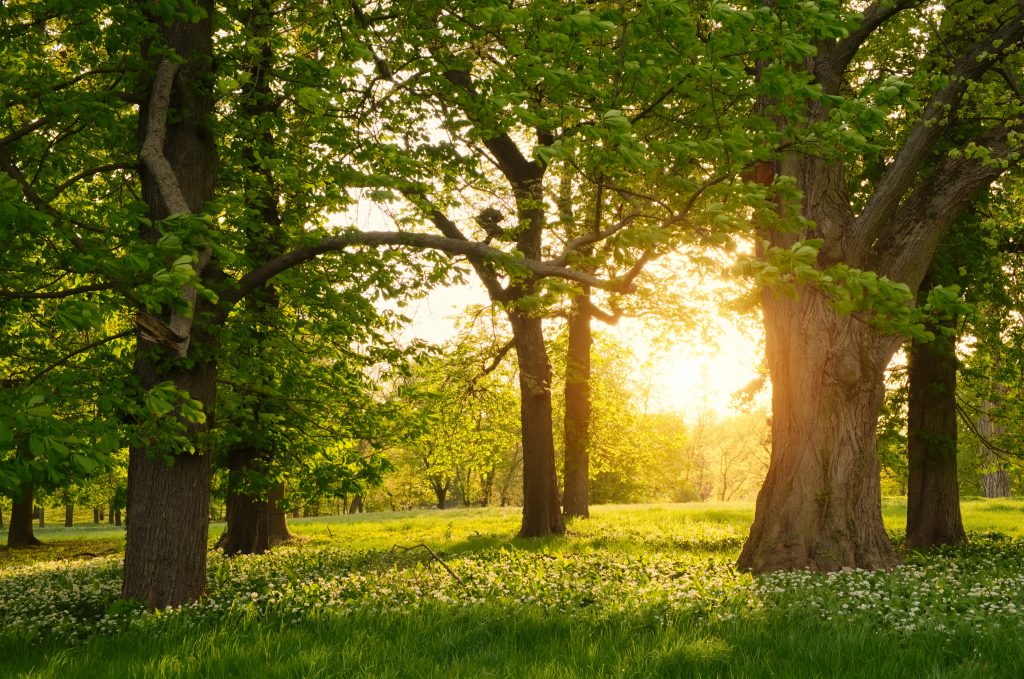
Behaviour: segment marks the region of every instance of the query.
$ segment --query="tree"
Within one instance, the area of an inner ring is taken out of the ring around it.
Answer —
[[[1002,75],[1001,64],[1016,64],[1024,28],[1018,5],[1010,2],[948,6],[938,17],[914,1],[870,4],[856,23],[819,42],[805,62],[810,89],[804,96],[810,126],[844,120],[848,128],[830,141],[846,153],[818,155],[788,153],[761,168],[766,176],[792,176],[803,192],[802,212],[815,226],[795,232],[765,230],[769,268],[759,270],[768,277],[787,276],[801,287],[796,297],[770,290],[763,294],[767,355],[773,387],[771,465],[757,504],[754,523],[738,564],[753,571],[788,569],[887,568],[898,561],[882,525],[875,428],[883,397],[882,373],[906,332],[920,332],[920,325],[892,323],[892,316],[908,321],[905,309],[920,285],[941,236],[984,190],[1009,167],[1016,149],[1015,96]],[[761,108],[782,117],[792,112],[793,98],[760,101]],[[925,46],[898,41],[913,25],[928,38]],[[912,92],[915,105],[899,107],[900,116],[885,117]],[[883,310],[874,324],[866,323],[858,312]],[[916,85],[912,90],[887,76],[893,71]],[[934,67],[920,73],[919,62],[926,52]],[[811,268],[817,246],[817,269]],[[928,24],[936,17],[942,28]]]

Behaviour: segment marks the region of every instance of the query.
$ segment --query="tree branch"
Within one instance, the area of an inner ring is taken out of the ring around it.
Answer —
[[[117,170],[128,170],[135,169],[136,165],[132,163],[116,162],[102,165],[82,171],[73,176],[56,187],[52,196],[51,200],[57,197],[75,183],[81,180],[106,172]]]
[[[826,52],[823,62],[826,74],[818,73],[819,80],[833,80],[838,81],[863,44],[880,26],[900,12],[918,5],[923,4],[923,0],[899,0],[895,2],[888,0],[876,0],[863,12],[861,24],[845,37],[837,41]],[[837,82],[821,82],[831,88]]]
[[[92,349],[120,338],[131,336],[136,331],[133,329],[129,329],[101,339],[84,346],[68,354],[47,366],[28,379],[23,383],[15,386],[22,387],[26,387],[35,383],[47,374],[59,367],[66,364],[73,358]]]
[[[60,299],[88,292],[114,289],[114,283],[103,283],[101,284],[95,284],[85,285],[58,291],[44,292],[33,291],[29,292],[23,292],[12,290],[0,290],[0,299]]]
[[[922,116],[857,219],[849,239],[843,249],[848,261],[855,266],[862,265],[861,258],[892,222],[892,216],[934,149],[951,125],[960,102],[970,82],[976,80],[1007,54],[1024,36],[1024,19],[1019,16],[972,46],[955,66],[948,85],[934,94],[926,107]]]
[[[327,237],[316,243],[300,247],[266,262],[239,279],[233,289],[224,292],[221,296],[227,310],[254,290],[263,285],[274,276],[326,253],[343,250],[355,246],[400,246],[441,251],[450,254],[478,258],[501,265],[524,269],[540,277],[558,277],[614,292],[632,292],[632,286],[616,279],[610,280],[557,265],[551,262],[525,259],[479,242],[434,235],[396,231],[385,231],[367,232],[352,230],[336,236]]]
[[[191,212],[173,169],[164,155],[164,147],[166,136],[166,122],[174,79],[179,66],[165,57],[160,61],[153,81],[146,124],[146,134],[138,156],[152,174],[170,215]]]

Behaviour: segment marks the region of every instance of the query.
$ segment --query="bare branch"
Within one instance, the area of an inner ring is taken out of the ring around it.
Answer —
[[[618,221],[602,231],[589,233],[571,240],[565,247],[562,253],[557,257],[550,261],[551,265],[562,266],[566,264],[571,254],[578,249],[585,246],[608,238],[625,228],[643,214],[638,210],[627,215]]]
[[[888,0],[876,0],[863,13],[863,18],[859,26],[827,50],[822,61],[826,73],[818,73],[819,79],[824,80],[832,79],[837,81],[845,71],[861,46],[879,27],[900,12],[918,5],[923,4],[923,0],[899,0],[895,2]],[[824,82],[828,87],[836,83]]]
[[[631,286],[619,280],[610,280],[557,265],[551,262],[526,259],[479,242],[434,235],[396,231],[367,232],[352,230],[336,236],[327,237],[316,243],[301,247],[272,259],[248,273],[239,280],[233,290],[227,291],[221,296],[228,309],[251,292],[264,284],[274,276],[328,252],[339,251],[355,246],[400,246],[441,251],[450,254],[482,259],[497,265],[527,270],[539,277],[558,277],[614,292],[628,292],[632,290]]]

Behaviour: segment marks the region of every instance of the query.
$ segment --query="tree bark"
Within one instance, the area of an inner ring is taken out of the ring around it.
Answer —
[[[211,467],[205,436],[214,408],[216,389],[215,339],[202,325],[208,309],[197,299],[189,325],[186,345],[172,348],[155,344],[140,325],[134,372],[144,390],[168,380],[199,402],[209,417],[204,424],[183,424],[194,451],[170,449],[156,440],[131,446],[129,456],[127,507],[132,519],[128,522],[122,597],[143,601],[150,608],[174,606],[197,600],[205,590]],[[190,211],[197,211],[212,197],[218,157],[210,129],[213,100],[209,73],[212,60],[212,0],[198,2],[207,15],[201,21],[176,23],[162,28],[163,43],[183,60],[172,88],[163,154],[173,171],[175,182]],[[166,191],[166,177],[160,177],[144,164],[142,175],[143,197],[149,205],[149,218],[159,220],[170,214],[174,202]],[[141,108],[140,125],[145,150],[149,137],[149,117],[154,101]],[[157,234],[150,230],[141,235],[151,242]],[[169,466],[163,457],[173,460]]]
[[[542,319],[514,310],[509,312],[519,367],[523,453],[523,481],[524,503],[520,537],[537,537],[564,533],[565,529],[560,507],[554,457],[551,387],[551,371],[543,336]]]
[[[995,424],[990,414],[993,405],[991,401],[985,401],[982,405],[982,411],[977,424],[978,432],[981,438],[979,445],[979,456],[983,463],[990,467],[996,467],[992,471],[984,472],[982,476],[982,488],[983,496],[989,499],[1010,497],[1010,481],[1009,474],[993,451],[990,445],[993,439],[1002,435],[1004,427]]]
[[[64,525],[69,528],[74,526],[74,504],[69,503],[65,505],[65,520]]]
[[[883,373],[897,345],[891,338],[884,338],[856,318],[837,315],[821,293],[803,288],[796,300],[767,291],[763,295],[767,358],[772,378],[772,459],[766,479],[757,499],[754,525],[737,563],[740,568],[757,572],[803,569],[826,571],[849,567],[877,569],[895,566],[898,560],[882,523],[879,463],[875,447],[875,430],[884,394]]]
[[[242,479],[247,471],[262,456],[262,451],[247,447],[240,447],[232,450],[229,461],[229,488],[226,500],[226,513],[227,527],[216,545],[227,555],[244,554],[261,554],[273,547],[291,538],[286,522],[285,514],[278,504],[283,498],[284,492],[283,484],[277,483],[266,491],[266,497],[259,497],[246,492],[242,485]]]
[[[37,506],[35,509],[35,514],[38,519],[40,528],[45,527],[45,508],[41,506]]]
[[[568,345],[566,362],[564,396],[565,401],[564,430],[565,441],[563,511],[565,517],[589,517],[589,449],[590,423],[592,410],[590,395],[592,331],[589,309],[589,292],[584,292],[574,301],[568,325]]]
[[[957,472],[957,417],[955,397],[957,365],[955,353],[955,337],[936,332],[936,339],[929,343],[913,341],[910,348],[908,420],[908,504],[906,542],[908,548],[925,549],[937,546],[962,544],[966,542],[960,507]]]
[[[432,478],[431,483],[436,499],[436,507],[441,510],[446,509],[446,499],[451,484],[450,480],[446,481],[442,484],[437,478]]]
[[[34,502],[32,485],[22,487],[21,497],[12,498],[12,507],[8,531],[7,546],[11,548],[19,548],[35,546],[42,544],[33,534],[33,512]]]
[[[860,318],[839,316],[819,292],[798,286],[799,300],[765,290],[763,297],[767,357],[773,389],[772,455],[767,478],[758,498],[754,524],[739,560],[740,567],[756,571],[791,569],[887,568],[898,561],[885,533],[880,510],[880,480],[874,436],[883,396],[883,371],[900,340],[887,337]],[[959,120],[956,112],[971,82],[981,78],[1024,32],[1020,17],[1014,17],[989,33],[982,33],[975,45],[961,45],[949,71],[949,83],[935,92],[876,181],[857,215],[850,187],[861,168],[838,161],[789,152],[777,161],[757,163],[753,179],[769,185],[777,175],[790,176],[802,192],[801,214],[814,225],[800,232],[763,230],[770,245],[783,248],[805,239],[822,239],[817,265],[823,267],[839,263],[874,272],[905,285],[913,295],[918,289],[940,240],[956,219],[1002,172],[1001,163],[981,162],[967,154],[947,156],[939,145]],[[861,27],[840,39],[824,41],[803,65],[827,94],[845,96],[852,83],[847,68],[868,36],[909,4],[884,11],[879,3],[865,13]],[[1012,166],[1010,128],[997,122],[972,138]],[[831,116],[827,103],[807,102],[809,120],[826,121]],[[757,112],[770,115],[772,101],[762,96]]]
[[[122,513],[121,509],[114,509],[114,525],[118,527],[122,526]]]

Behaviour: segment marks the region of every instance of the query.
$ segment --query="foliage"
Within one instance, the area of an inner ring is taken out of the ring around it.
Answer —
[[[456,674],[485,671],[522,672],[539,652],[551,668],[579,662],[600,677],[619,664],[591,667],[587,651],[610,645],[605,661],[631,659],[636,676],[672,676],[695,662],[714,671],[762,667],[767,651],[780,672],[843,668],[846,676],[868,676],[884,667],[891,676],[911,676],[969,667],[1013,674],[1024,662],[1015,633],[1021,605],[1024,548],[1019,539],[993,533],[972,533],[972,546],[910,557],[907,564],[889,572],[792,573],[753,577],[736,572],[728,563],[741,542],[752,511],[749,504],[718,504],[693,507],[595,508],[593,519],[571,525],[568,541],[540,543],[506,539],[517,516],[508,509],[410,513],[295,522],[294,529],[316,537],[312,543],[255,557],[211,558],[211,595],[202,601],[171,610],[148,613],[128,605],[116,604],[118,562],[111,558],[43,563],[7,569],[0,577],[1,648],[32,641],[42,654],[3,654],[5,669],[96,676],[148,667],[155,657],[179,673],[220,666],[223,649],[192,655],[186,650],[229,631],[252,650],[283,635],[291,649],[324,644],[350,649],[353,634],[368,635],[358,648],[405,648],[395,656],[346,651],[338,662],[375,662],[377,668],[420,667],[424,654],[434,654],[437,634],[474,660]],[[1003,512],[1015,528],[1020,502],[966,502],[967,525],[992,526],[981,514]],[[498,653],[479,654],[480,639],[465,632],[466,624],[488,636],[502,625],[523,625],[517,643],[502,644]],[[402,542],[420,540],[432,545],[460,580],[456,580],[424,552],[389,552],[396,537]],[[294,652],[259,657],[265,674],[286,673]],[[683,630],[694,630],[717,645],[675,647]],[[638,642],[650,650],[634,658],[630,649]],[[600,636],[597,646],[577,647],[595,634]],[[75,663],[63,665],[66,651],[74,654]],[[895,654],[897,665],[887,665],[886,654]],[[525,641],[533,652],[521,653]]]

